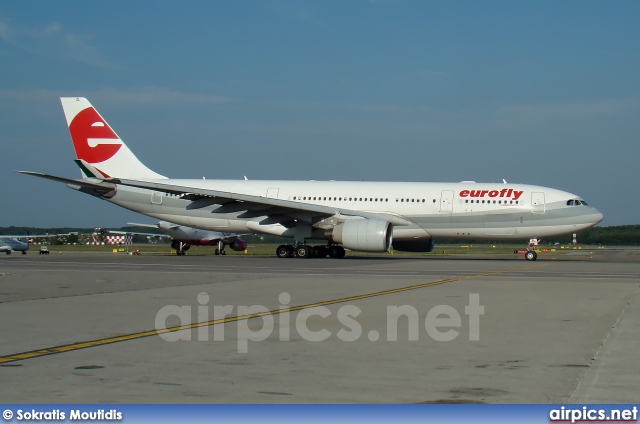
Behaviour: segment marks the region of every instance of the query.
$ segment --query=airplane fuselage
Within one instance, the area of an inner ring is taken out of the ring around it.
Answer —
[[[517,184],[369,182],[308,181],[186,180],[168,179],[161,183],[292,201],[302,204],[329,206],[338,212],[342,209],[391,214],[405,219],[410,225],[394,225],[393,240],[407,240],[441,238],[472,239],[525,239],[551,236],[573,232],[592,226],[603,218],[599,211],[587,205],[568,205],[568,201],[579,197],[560,190],[537,186]],[[213,199],[202,199],[195,202],[161,192],[118,185],[116,195],[107,200],[118,205],[155,218],[209,230],[231,232],[253,232],[289,236],[292,230],[280,224],[271,224],[266,218],[277,213],[277,207],[265,205],[257,212],[254,204],[249,214],[241,203],[219,204]],[[323,238],[316,230],[313,238]]]

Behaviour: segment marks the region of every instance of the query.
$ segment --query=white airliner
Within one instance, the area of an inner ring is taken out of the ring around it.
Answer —
[[[45,234],[43,235],[0,235],[0,253],[5,253],[9,255],[14,251],[21,252],[24,256],[31,247],[30,239],[37,238],[44,238],[64,236],[70,234]]]
[[[384,252],[393,247],[397,251],[431,252],[436,238],[459,239],[520,240],[546,237],[578,231],[592,226],[603,220],[603,215],[577,195],[555,189],[531,185],[464,182],[459,183],[381,182],[294,181],[170,179],[147,168],[131,151],[85,98],[70,97],[61,99],[77,158],[76,162],[83,172],[83,178],[77,180],[33,172],[20,172],[64,183],[69,187],[152,217],[191,227],[226,232],[268,234],[293,238],[293,245],[282,245],[277,248],[277,256],[306,258],[312,256],[344,257],[345,248],[356,251]],[[326,245],[311,246],[306,243],[310,240],[326,240]],[[536,253],[530,249],[525,256],[527,260],[536,260]]]
[[[162,235],[149,233],[110,231],[110,233],[119,234],[136,234],[157,237],[169,237],[172,239],[171,246],[176,252],[177,256],[184,256],[191,245],[202,246],[216,246],[215,255],[226,255],[225,246],[229,246],[232,250],[239,251],[244,251],[247,247],[247,243],[240,238],[238,234],[215,231],[204,230],[180,225],[164,221],[159,221],[156,225],[135,223],[127,223],[138,227],[157,228],[165,234]]]
[[[19,251],[23,253],[21,254],[26,254],[30,247],[30,244],[27,238],[28,236],[0,236],[0,252],[3,252],[9,255],[14,251]]]

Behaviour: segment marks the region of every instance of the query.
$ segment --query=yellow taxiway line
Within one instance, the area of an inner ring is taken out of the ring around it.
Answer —
[[[134,340],[161,334],[240,321],[265,316],[298,311],[315,307],[331,305],[392,294],[460,281],[545,266],[552,264],[550,263],[540,264],[483,273],[465,276],[449,278],[433,282],[414,285],[336,299],[263,312],[232,317],[171,327],[158,330],[151,330],[133,333],[112,337],[46,348],[3,356],[0,356],[0,364],[16,361],[35,358],[53,354],[68,352],[120,342]]]

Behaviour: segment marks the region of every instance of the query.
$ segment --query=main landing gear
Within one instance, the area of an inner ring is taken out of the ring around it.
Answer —
[[[332,258],[343,258],[345,255],[345,251],[342,246],[334,245],[325,246],[321,245],[317,246],[312,246],[305,244],[298,244],[297,246],[287,245],[280,245],[276,250],[276,256],[280,258],[287,258],[291,257],[304,258],[325,258],[328,256]]]
[[[174,241],[171,243],[171,247],[175,250],[176,250],[176,255],[180,256],[184,256],[191,246],[189,244],[182,242]]]
[[[218,248],[215,249],[215,255],[226,255],[225,249],[224,248],[225,246],[223,241],[221,239],[218,243]]]

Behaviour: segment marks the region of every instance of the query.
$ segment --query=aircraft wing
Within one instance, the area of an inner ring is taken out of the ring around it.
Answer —
[[[63,233],[59,234],[32,234],[12,235],[8,235],[0,234],[0,239],[7,238],[11,239],[12,238],[18,239],[31,238],[42,238],[51,237],[68,236],[72,234],[70,233]]]
[[[13,235],[8,235],[0,234],[0,239],[7,238],[14,238],[18,239],[25,238],[32,238],[51,237],[57,237],[65,234],[23,234],[19,236]]]
[[[286,200],[197,188],[173,185],[164,183],[115,178],[104,180],[105,182],[152,190],[177,195],[185,199],[192,201],[193,209],[209,206],[213,204],[222,204],[219,208],[213,210],[213,212],[226,213],[232,211],[247,211],[239,216],[248,218],[252,216],[258,217],[268,215],[273,217],[273,223],[286,221],[285,217],[291,220],[299,220],[309,222],[313,222],[330,217],[335,217],[339,219],[349,219],[346,217],[359,217],[371,219],[378,219],[388,221],[395,225],[403,226],[410,225],[410,221],[401,216],[389,213],[366,212],[319,205],[313,205]]]
[[[149,233],[139,232],[127,231],[123,231],[107,230],[110,234],[129,235],[151,236],[156,237],[171,237],[167,235],[160,233]]]
[[[134,223],[128,222],[127,225],[129,225],[137,227],[142,227],[158,229],[158,225],[156,224],[152,224]]]

